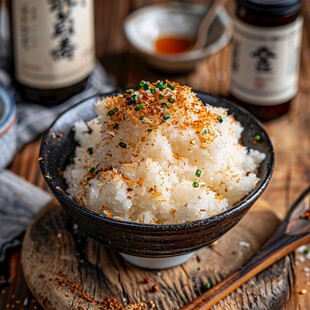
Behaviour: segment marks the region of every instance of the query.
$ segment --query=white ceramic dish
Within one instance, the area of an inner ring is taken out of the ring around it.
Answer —
[[[224,9],[220,12],[214,22],[208,34],[208,42],[204,48],[197,50],[191,50],[177,54],[160,54],[156,52],[154,43],[158,38],[171,35],[184,37],[195,38],[199,26],[201,21],[208,9],[206,6],[181,3],[167,3],[165,4],[157,4],[144,7],[135,11],[126,18],[124,24],[124,29],[126,37],[133,48],[152,66],[165,71],[174,72],[193,69],[200,60],[218,51],[227,45],[231,37],[230,18]]]
[[[14,100],[4,88],[0,87],[0,171],[8,165],[12,159],[16,149],[16,109]]]

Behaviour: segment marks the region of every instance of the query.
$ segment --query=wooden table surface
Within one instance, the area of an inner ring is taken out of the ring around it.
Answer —
[[[96,14],[96,48],[97,56],[107,70],[116,81],[117,86],[132,86],[142,79],[153,80],[168,78],[191,86],[195,89],[226,97],[228,92],[230,73],[231,45],[228,46],[218,53],[202,61],[194,72],[184,75],[168,76],[154,72],[147,67],[144,62],[131,51],[124,37],[122,29],[122,21],[127,14],[137,8],[147,4],[160,1],[134,0],[129,1],[115,0],[95,0]],[[290,112],[283,117],[264,124],[273,141],[276,154],[276,162],[274,174],[271,182],[262,197],[272,205],[274,210],[283,216],[288,207],[309,183],[310,171],[310,150],[309,146],[310,112],[310,1],[303,0],[304,27],[301,58],[299,92],[294,101]],[[20,249],[11,252],[6,263],[0,266],[0,309],[40,309],[27,287],[23,277],[20,262]],[[47,189],[40,172],[37,160],[40,141],[40,138],[24,147],[15,157],[9,168],[14,172],[34,184],[42,188]],[[310,267],[309,260],[301,263],[297,258],[295,270],[296,281],[292,288],[291,297],[284,309],[309,309],[310,301],[310,276],[304,269]],[[233,12],[233,0],[226,6],[229,12]],[[194,1],[200,3],[206,1]]]

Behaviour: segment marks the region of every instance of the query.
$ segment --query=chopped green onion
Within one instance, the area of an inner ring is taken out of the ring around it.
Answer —
[[[161,94],[159,97],[159,99],[163,99],[164,97],[165,96]]]
[[[140,116],[139,119],[142,120],[144,119],[144,116]]]
[[[68,162],[70,163],[74,163],[74,158],[75,158],[74,154],[71,154],[68,158]]]
[[[115,111],[111,110],[109,110],[107,114],[110,116],[111,116],[115,115]]]
[[[207,290],[211,289],[212,285],[211,283],[207,283],[205,286],[206,290]]]
[[[150,92],[153,93],[157,92],[156,91],[156,88],[150,88]]]
[[[89,171],[89,173],[94,173],[95,172],[95,168],[93,166]]]
[[[303,255],[305,255],[305,256],[309,254],[309,252],[310,252],[308,248],[305,248],[303,251]]]
[[[257,134],[256,136],[255,134],[254,140],[258,142],[261,142],[262,140],[261,136]]]
[[[223,122],[223,118],[220,116],[219,115],[218,120],[221,124]]]
[[[162,80],[158,81],[158,82],[155,86],[160,90],[162,90],[166,88],[167,86],[167,84],[166,86]]]
[[[121,148],[126,148],[127,147],[126,143],[122,142],[120,142],[119,145]]]
[[[197,168],[195,175],[198,177],[200,177],[202,173],[202,170],[198,169]]]
[[[170,114],[166,114],[162,116],[164,117],[163,118],[165,121],[169,119],[170,118]]]
[[[142,87],[139,85],[135,87],[135,91],[137,91]]]
[[[129,105],[133,105],[132,104],[137,102],[138,100],[137,101],[137,97],[134,93],[131,97],[131,98],[128,102],[127,104]]]
[[[144,82],[143,86],[141,86],[141,84],[142,80],[140,83],[141,88],[142,87],[146,90],[148,90],[150,85],[148,82],[144,81],[142,82]]]
[[[113,129],[119,129],[119,127],[118,123],[115,123],[114,127],[113,125]]]
[[[198,188],[199,187],[199,183],[195,181],[196,182],[192,182],[194,183],[192,184],[194,188]]]
[[[204,129],[203,132],[203,134],[208,134],[208,129]]]
[[[161,104],[164,108],[165,106],[168,110],[170,107],[170,105],[168,103],[164,102]]]
[[[93,148],[91,147],[87,149],[88,152],[91,156],[93,153]]]
[[[173,84],[168,84],[167,86],[172,90],[176,89],[175,88]]]
[[[153,130],[154,129],[150,128],[146,130],[149,132],[152,132]]]
[[[141,103],[139,104],[135,107],[135,111],[139,111],[140,110],[145,106]]]
[[[171,95],[168,99],[168,100],[170,103],[174,103],[175,102],[175,98],[172,96]]]

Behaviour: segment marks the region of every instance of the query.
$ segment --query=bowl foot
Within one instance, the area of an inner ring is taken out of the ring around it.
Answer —
[[[165,257],[160,258],[144,257],[135,256],[122,253],[119,254],[126,260],[132,264],[138,267],[149,269],[164,269],[174,267],[182,264],[192,257],[195,252],[193,252],[186,254],[177,256]]]

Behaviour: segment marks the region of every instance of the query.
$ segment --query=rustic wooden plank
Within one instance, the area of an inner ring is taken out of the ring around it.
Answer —
[[[22,254],[22,264],[27,283],[38,300],[46,309],[68,309],[72,308],[103,309],[102,302],[107,298],[111,300],[116,299],[125,307],[129,304],[143,304],[150,307],[152,301],[158,309],[178,309],[198,296],[206,290],[206,285],[214,285],[226,277],[246,262],[272,234],[279,222],[278,218],[269,210],[269,206],[260,201],[235,228],[218,241],[214,248],[206,247],[198,251],[194,257],[182,266],[160,271],[154,271],[139,269],[126,262],[115,252],[106,248],[100,243],[73,229],[60,207],[54,202],[40,213],[28,229],[24,240]],[[289,285],[292,280],[292,267],[290,259],[286,258],[251,280],[218,304],[215,309],[239,308],[246,309],[268,309],[272,306],[280,305],[287,301],[290,289]],[[152,291],[152,285],[157,285],[160,289],[156,292]],[[240,246],[241,241],[248,243],[248,247]]]

